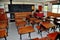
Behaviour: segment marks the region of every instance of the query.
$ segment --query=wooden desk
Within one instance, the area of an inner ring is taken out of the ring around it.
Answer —
[[[0,23],[0,29],[6,29],[7,31],[8,34],[8,27],[7,23]]]
[[[38,18],[31,18],[28,20],[33,21],[37,19]]]
[[[48,37],[53,40],[56,40],[56,38],[58,34],[59,33],[56,32],[48,34]]]
[[[18,29],[18,33],[20,34],[20,40],[21,38],[21,34],[24,34],[29,33],[29,37],[31,38],[30,33],[33,32],[34,32],[34,30],[32,26],[24,26],[26,27],[22,27]]]
[[[33,21],[38,24],[43,21],[41,21],[41,20],[37,19]]]
[[[20,21],[16,22],[16,24],[17,27],[21,26],[25,26],[27,24],[26,21]]]
[[[4,29],[7,28],[7,24],[5,23],[0,23],[0,29]]]
[[[7,33],[5,29],[0,29],[0,38],[5,38],[5,40],[7,40],[7,38],[6,38],[8,34]]]
[[[40,20],[36,18],[30,18],[30,21],[34,21],[36,23],[40,22],[42,20]]]
[[[36,18],[30,18],[30,22],[34,28],[34,24],[38,24],[39,26],[39,23],[42,21]]]
[[[55,27],[55,25],[49,22],[42,22],[41,24],[47,29],[54,27]]]

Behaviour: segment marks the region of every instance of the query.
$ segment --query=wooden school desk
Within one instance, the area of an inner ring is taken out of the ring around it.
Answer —
[[[56,39],[58,35],[58,33],[56,32],[52,32],[54,33],[49,33],[47,36],[52,40],[56,40]]]
[[[43,27],[47,29],[57,26],[49,22],[42,22],[41,25],[45,26]]]
[[[18,29],[18,33],[20,34],[20,39],[22,39],[21,36],[22,34],[26,34],[29,33],[29,37],[31,38],[30,33],[33,32],[34,32],[34,30],[32,26],[24,26],[26,27],[22,27]]]

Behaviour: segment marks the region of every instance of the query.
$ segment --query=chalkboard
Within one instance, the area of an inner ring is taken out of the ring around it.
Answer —
[[[31,12],[32,10],[32,6],[35,6],[31,4],[10,4],[8,5],[9,11],[10,12]]]

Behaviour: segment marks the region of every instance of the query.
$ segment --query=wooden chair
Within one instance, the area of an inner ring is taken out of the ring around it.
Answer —
[[[7,33],[5,29],[0,29],[0,38],[5,38],[5,40],[7,40],[7,38],[6,38],[8,34]]]

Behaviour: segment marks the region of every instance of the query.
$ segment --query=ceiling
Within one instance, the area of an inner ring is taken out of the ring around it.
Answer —
[[[11,0],[14,2],[40,2],[51,1],[56,1],[54,0]],[[9,2],[9,0],[0,0],[0,2]]]

